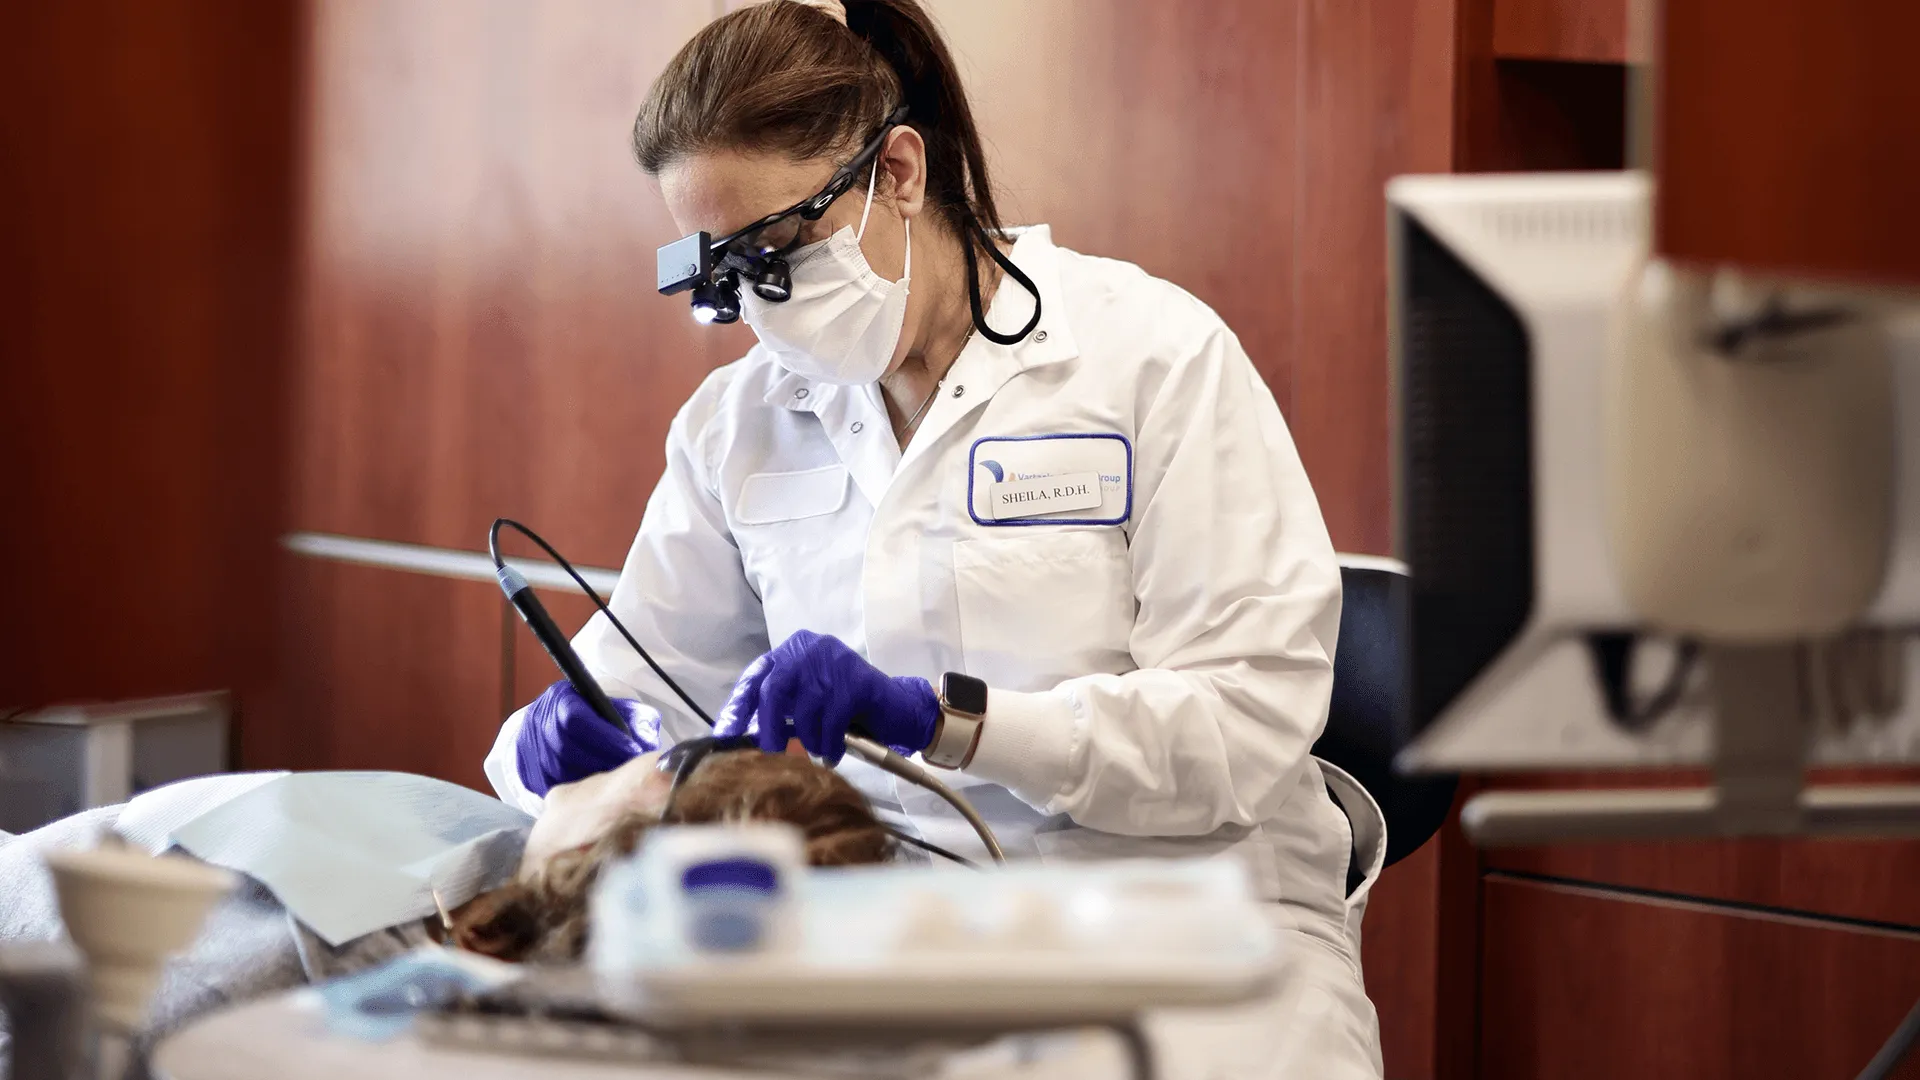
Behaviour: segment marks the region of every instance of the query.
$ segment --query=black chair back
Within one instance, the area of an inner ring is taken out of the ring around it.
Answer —
[[[1313,748],[1313,754],[1351,773],[1378,803],[1387,822],[1387,866],[1418,849],[1441,827],[1450,811],[1458,781],[1456,776],[1404,775],[1394,771],[1393,759],[1406,743],[1404,709],[1409,694],[1410,584],[1405,574],[1383,561],[1358,561],[1341,565],[1344,599],[1337,646],[1331,708],[1325,731]]]

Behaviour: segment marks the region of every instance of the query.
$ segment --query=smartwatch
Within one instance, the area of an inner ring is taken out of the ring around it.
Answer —
[[[988,688],[982,679],[948,671],[941,679],[939,697],[942,716],[937,726],[933,743],[922,752],[922,757],[928,764],[947,769],[961,769],[970,763],[979,740],[987,708]]]

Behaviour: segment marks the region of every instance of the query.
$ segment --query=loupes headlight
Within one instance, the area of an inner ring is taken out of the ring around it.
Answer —
[[[693,286],[692,310],[694,319],[703,324],[729,324],[739,320],[740,314],[738,291],[732,277],[728,274],[717,282],[707,281]]]
[[[657,290],[664,295],[672,295],[711,281],[715,269],[710,235],[702,231],[657,249]]]

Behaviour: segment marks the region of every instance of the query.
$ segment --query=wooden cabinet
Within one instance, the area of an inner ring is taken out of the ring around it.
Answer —
[[[1621,1077],[1699,1080],[1844,1080],[1857,1074],[1920,996],[1920,932],[1864,928],[1841,921],[1764,913],[1704,903],[1656,901],[1610,891],[1542,883],[1495,874],[1485,883],[1481,953],[1480,1076],[1487,1080],[1610,1080]],[[1920,1078],[1920,1061],[1909,1061],[1899,1077]]]
[[[1627,0],[1457,0],[1453,168],[1465,172],[1618,169],[1627,163],[1629,70],[1625,62]]]
[[[1656,125],[1660,191],[1656,211],[1657,247],[1673,259],[1730,264],[1806,277],[1895,283],[1909,288],[1920,282],[1920,142],[1920,79],[1914,72],[1913,42],[1920,39],[1920,5],[1896,0],[1832,0],[1756,3],[1746,0],[1665,0],[1661,25]]]
[[[1895,926],[1920,927],[1920,842],[1905,840],[1752,838],[1740,840],[1574,844],[1487,851],[1482,862],[1488,868],[1540,877]],[[1910,777],[1882,770],[1870,777],[1856,773],[1851,782],[1912,782]]]
[[[1623,64],[1629,61],[1629,21],[1631,0],[1494,0],[1493,53],[1507,59]]]

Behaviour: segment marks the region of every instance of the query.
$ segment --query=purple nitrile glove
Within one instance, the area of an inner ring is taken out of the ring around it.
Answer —
[[[886,676],[838,638],[801,630],[755,662],[740,678],[716,726],[716,735],[756,734],[764,751],[782,752],[790,738],[798,738],[807,751],[831,764],[840,761],[850,728],[908,755],[925,749],[932,741],[940,714],[938,696],[925,678]]]
[[[533,794],[544,797],[551,788],[616,768],[637,756],[658,749],[660,716],[657,710],[637,700],[612,698],[612,703],[635,733],[631,736],[611,726],[565,679],[552,684],[527,708],[516,746],[518,770],[523,784]]]

